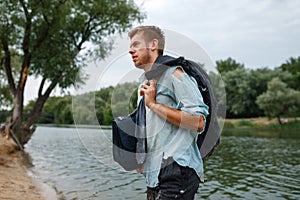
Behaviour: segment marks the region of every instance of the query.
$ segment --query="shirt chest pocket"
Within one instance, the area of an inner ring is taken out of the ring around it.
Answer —
[[[164,87],[158,87],[157,93],[156,95],[156,99],[157,103],[165,105],[171,108],[176,109],[176,107],[177,105],[175,96],[173,92],[170,88]]]

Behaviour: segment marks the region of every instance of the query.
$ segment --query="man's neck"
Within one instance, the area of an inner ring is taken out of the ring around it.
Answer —
[[[145,72],[146,72],[150,71],[158,56],[158,55],[154,56],[153,56],[150,61],[148,65],[147,63],[144,68],[143,68]]]
[[[143,68],[145,72],[147,72],[151,70],[153,63],[150,63],[148,64]]]

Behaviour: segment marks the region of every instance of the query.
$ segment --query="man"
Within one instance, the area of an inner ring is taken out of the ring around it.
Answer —
[[[139,101],[143,95],[146,107],[147,156],[142,168],[136,171],[144,174],[147,184],[147,200],[164,199],[194,199],[194,196],[198,189],[200,180],[199,177],[203,172],[203,162],[197,144],[197,136],[204,130],[206,117],[208,114],[208,107],[203,102],[202,96],[198,89],[195,79],[184,72],[180,66],[169,67],[155,79],[149,80],[146,79],[146,74],[155,68],[154,66],[159,64],[158,60],[163,57],[163,53],[165,41],[164,33],[158,27],[152,26],[139,26],[129,32],[130,42],[130,47],[129,52],[136,67],[145,71],[141,78],[141,84],[139,88]]]

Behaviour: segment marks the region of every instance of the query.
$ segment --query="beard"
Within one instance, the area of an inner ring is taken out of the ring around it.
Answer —
[[[152,63],[151,62],[152,58],[150,52],[148,48],[146,48],[146,53],[145,51],[143,55],[138,57],[137,61],[135,62],[134,63],[137,68],[146,70],[150,67],[148,66],[154,64]]]

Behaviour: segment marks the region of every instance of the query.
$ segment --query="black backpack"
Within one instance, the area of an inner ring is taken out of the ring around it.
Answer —
[[[149,72],[145,73],[147,79],[157,78],[163,74],[163,72],[171,66],[176,66],[180,65],[186,73],[195,78],[197,82],[199,90],[201,93],[205,104],[209,106],[209,114],[206,118],[206,124],[205,129],[198,137],[197,144],[201,154],[202,159],[203,159],[211,155],[220,142],[220,132],[221,130],[217,118],[217,102],[213,92],[211,81],[207,73],[196,63],[192,61],[184,59],[183,57],[175,58],[168,56],[159,56],[156,60]],[[143,98],[135,111],[127,116],[115,118],[112,125],[113,151],[113,159],[117,162],[126,170],[130,171],[141,167],[142,163],[138,161],[138,157],[147,153],[146,130],[145,108]]]
[[[209,114],[206,118],[206,124],[205,129],[198,137],[197,144],[203,159],[212,154],[217,146],[219,145],[220,141],[220,135],[221,129],[218,121],[217,110],[218,108],[217,101],[214,94],[210,77],[208,75],[202,67],[195,62],[188,60],[183,57],[176,58],[169,56],[165,55],[163,56],[159,56],[156,60],[150,71],[145,74],[148,80],[153,78],[158,77],[168,68],[171,66],[181,66],[186,73],[191,76],[194,77],[197,82],[199,91],[200,91],[203,98],[204,103],[209,106]]]
[[[119,117],[114,119],[112,125],[113,152],[113,159],[121,165],[125,170],[130,171],[141,167],[145,158],[147,152],[146,131],[146,112],[145,108],[144,99],[142,98],[134,112],[124,117]]]

